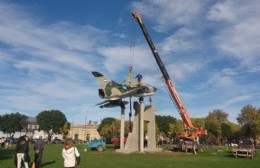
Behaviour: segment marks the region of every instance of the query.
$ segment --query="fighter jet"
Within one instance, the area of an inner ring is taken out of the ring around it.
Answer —
[[[105,107],[106,108],[119,106],[121,107],[125,107],[123,106],[129,102],[123,101],[121,100],[128,97],[143,97],[150,96],[154,95],[157,90],[156,88],[144,83],[136,82],[120,84],[114,81],[100,73],[95,71],[91,72],[97,80],[101,85],[98,91],[99,98],[106,99],[105,101],[97,104],[98,106],[99,104],[101,108]]]

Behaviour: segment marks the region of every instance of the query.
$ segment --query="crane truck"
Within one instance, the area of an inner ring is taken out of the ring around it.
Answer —
[[[184,129],[180,136],[179,135],[179,139],[192,141],[197,140],[197,138],[201,135],[206,135],[207,131],[200,128],[195,127],[192,122],[187,111],[178,94],[172,81],[171,80],[169,75],[159,55],[151,38],[142,20],[140,13],[138,13],[132,12],[132,16],[137,20],[139,25],[148,44],[159,67],[161,72],[163,76],[169,92],[183,121],[183,125]]]

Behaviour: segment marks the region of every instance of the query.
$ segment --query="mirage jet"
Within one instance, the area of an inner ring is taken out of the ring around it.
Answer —
[[[143,97],[150,96],[154,95],[157,90],[155,87],[150,86],[150,85],[138,82],[131,82],[120,84],[110,79],[102,74],[98,72],[93,71],[92,73],[97,80],[101,85],[99,89],[98,88],[98,93],[99,97],[106,100],[100,103],[99,103],[95,105],[99,105],[102,108],[109,108],[119,106],[123,108],[129,102],[125,101],[121,100],[128,97]]]

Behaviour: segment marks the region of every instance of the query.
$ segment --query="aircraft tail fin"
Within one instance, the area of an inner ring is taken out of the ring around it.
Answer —
[[[119,86],[120,84],[114,81],[100,73],[95,71],[92,72],[92,73],[95,78],[96,76],[97,81],[101,84],[101,88],[104,88],[108,86],[112,87],[113,86]]]

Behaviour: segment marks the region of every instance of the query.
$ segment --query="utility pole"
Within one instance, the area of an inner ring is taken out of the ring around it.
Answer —
[[[86,110],[85,121],[85,132],[84,139],[87,140],[87,112]]]

